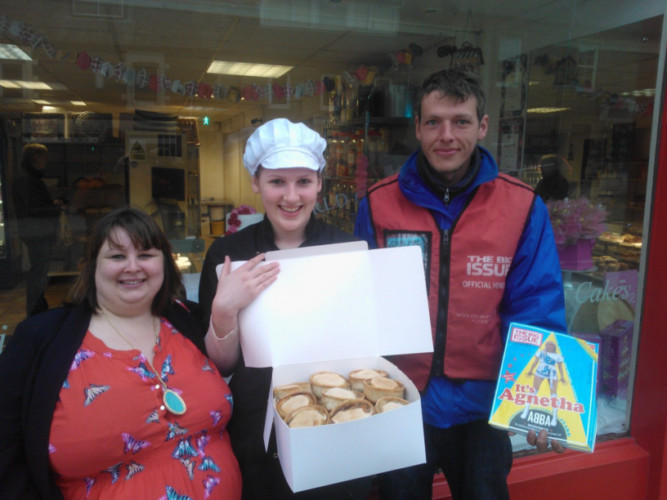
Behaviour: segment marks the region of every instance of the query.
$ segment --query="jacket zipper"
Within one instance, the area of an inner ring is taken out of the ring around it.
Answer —
[[[436,325],[436,331],[430,377],[444,376],[444,359],[446,336],[445,332],[448,312],[448,299],[449,291],[448,286],[443,287],[442,283],[448,284],[449,277],[450,233],[451,229],[442,231],[440,254],[440,269],[438,297],[438,317]]]

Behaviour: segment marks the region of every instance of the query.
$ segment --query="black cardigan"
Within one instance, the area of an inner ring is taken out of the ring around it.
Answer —
[[[73,359],[88,329],[92,313],[82,307],[60,307],[30,318],[19,324],[0,358],[0,496],[3,500],[20,499],[63,499],[54,479],[49,461],[48,450],[50,430],[53,414],[62,386],[67,376]],[[164,317],[204,352],[204,336],[194,316],[182,306],[174,304]],[[188,308],[197,308],[196,304],[187,303]]]
[[[243,499],[283,499],[288,498],[315,499],[363,498],[370,489],[371,478],[364,478],[293,494],[285,481],[276,451],[275,439],[273,435],[267,452],[264,445],[263,436],[267,403],[272,373],[272,368],[247,368],[242,357],[229,383],[234,399],[234,411],[228,427],[233,449],[243,473]],[[208,327],[211,306],[217,287],[216,266],[224,261],[224,256],[229,256],[232,261],[247,260],[263,252],[278,250],[271,224],[265,216],[263,221],[249,226],[235,233],[216,240],[208,250],[202,270],[199,289],[199,300],[203,325]],[[306,227],[306,239],[301,247],[358,241],[354,236],[319,220],[312,215]]]

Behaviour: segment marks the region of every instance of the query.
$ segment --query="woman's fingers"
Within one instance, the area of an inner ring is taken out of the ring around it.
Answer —
[[[224,266],[219,278],[216,296],[216,301],[230,308],[238,310],[246,306],[263,290],[275,281],[279,272],[279,265],[276,261],[262,264],[265,254],[259,254],[232,271],[231,269],[231,261],[229,257],[225,257]]]

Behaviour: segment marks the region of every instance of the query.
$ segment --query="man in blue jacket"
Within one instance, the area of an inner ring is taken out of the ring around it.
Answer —
[[[371,248],[419,244],[423,252],[434,346],[433,354],[398,356],[394,361],[422,390],[422,409],[425,427],[427,464],[380,475],[380,487],[382,498],[431,498],[433,476],[439,466],[444,472],[454,499],[508,499],[507,477],[512,463],[512,451],[508,433],[487,425],[508,326],[512,322],[522,322],[557,331],[566,331],[562,282],[558,257],[546,206],[528,185],[500,172],[491,154],[477,143],[487,135],[489,117],[484,112],[485,98],[477,75],[452,68],[430,75],[422,84],[416,103],[416,136],[422,147],[406,161],[399,173],[370,187],[358,210],[355,234],[369,242]],[[549,445],[546,432],[528,434],[527,441],[542,451]],[[554,441],[553,450],[562,452],[562,446]]]

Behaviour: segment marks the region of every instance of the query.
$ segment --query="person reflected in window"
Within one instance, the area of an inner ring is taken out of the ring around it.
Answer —
[[[43,179],[48,159],[48,149],[44,144],[30,143],[24,146],[20,172],[13,186],[13,197],[16,213],[18,234],[27,249],[29,261],[29,268],[26,280],[26,314],[30,316],[49,309],[44,293],[48,282],[48,274],[52,250],[58,231],[60,214],[64,203],[58,199],[53,199]]]
[[[542,179],[538,183],[535,189],[536,193],[545,201],[556,200],[561,200],[567,198],[569,193],[569,182],[561,171],[569,166],[563,158],[557,155],[551,154],[543,156],[540,160],[540,167],[542,175]]]

